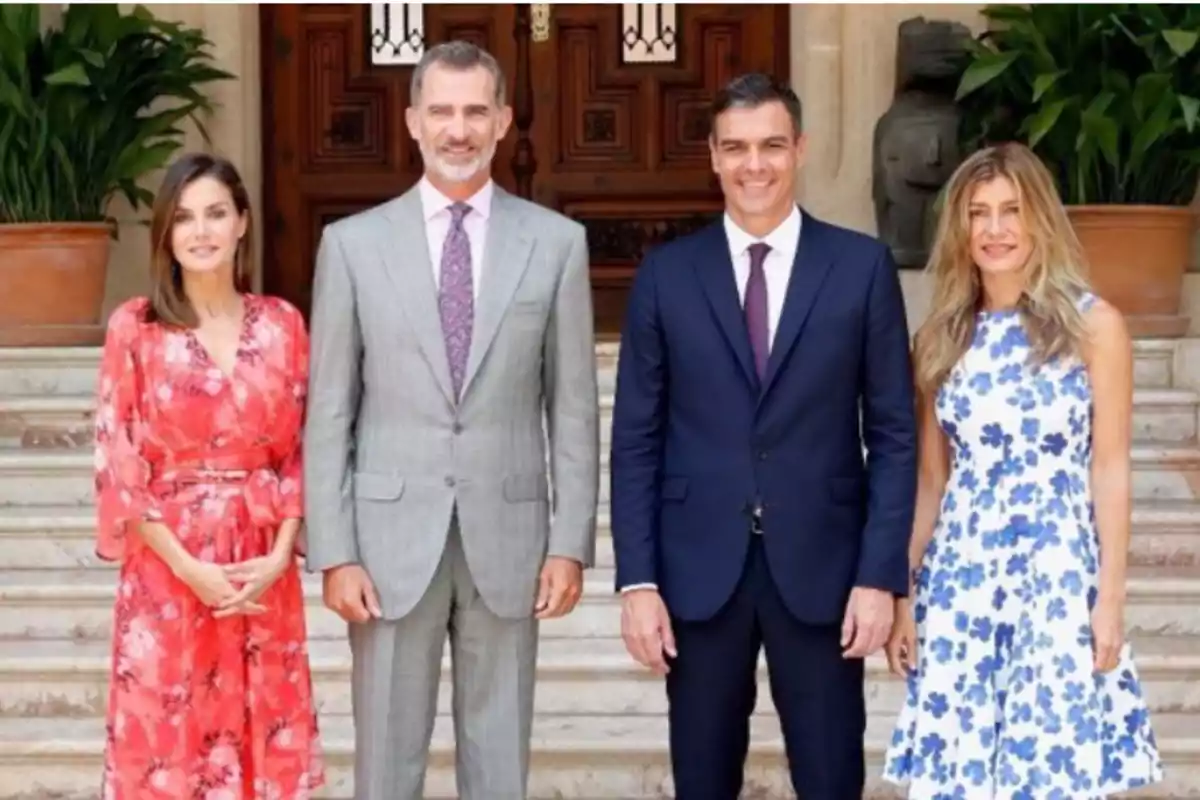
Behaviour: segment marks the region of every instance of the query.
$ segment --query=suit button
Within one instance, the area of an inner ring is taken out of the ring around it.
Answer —
[[[462,424],[455,422],[452,429],[454,434],[461,434],[463,430]]]
[[[768,455],[766,451],[759,451],[758,456],[759,460],[763,461],[767,460]]]
[[[446,486],[453,488],[456,484],[456,479],[452,476],[447,476],[444,480]]]

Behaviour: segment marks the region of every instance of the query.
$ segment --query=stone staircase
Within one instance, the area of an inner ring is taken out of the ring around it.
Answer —
[[[114,582],[113,566],[95,560],[92,539],[90,420],[98,352],[93,349],[0,350],[0,800],[95,798],[98,793]],[[1168,341],[1137,342],[1134,459],[1136,497],[1127,623],[1152,708],[1154,726],[1168,765],[1168,781],[1138,796],[1157,798],[1200,797],[1200,441],[1197,437],[1198,396],[1174,380],[1175,345]],[[530,798],[641,800],[671,797],[663,685],[628,658],[619,639],[619,610],[612,588],[612,550],[605,509],[601,516],[600,566],[588,574],[585,597],[571,617],[544,624],[540,654]],[[325,798],[352,798],[352,733],[349,688],[350,662],[344,624],[320,604],[318,579],[309,576],[306,587],[314,678],[330,772]],[[745,797],[763,800],[790,797],[779,730],[762,670]],[[903,688],[877,657],[869,661],[868,797],[898,797],[876,778]],[[455,798],[448,685],[442,691],[427,784],[429,798]],[[607,432],[616,345],[602,344],[599,350]],[[607,478],[602,479],[602,497],[607,503]]]

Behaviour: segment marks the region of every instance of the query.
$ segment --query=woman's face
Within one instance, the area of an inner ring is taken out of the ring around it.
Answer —
[[[231,192],[225,184],[215,178],[203,176],[189,183],[181,193],[172,225],[171,238],[172,254],[185,273],[209,273],[227,270],[232,275],[238,245],[246,230],[247,220],[245,215],[238,212]]]
[[[1017,272],[1024,269],[1033,248],[1033,242],[1024,222],[1016,188],[1007,177],[999,176],[991,180],[979,183],[974,189],[969,200],[968,213],[970,228],[970,247],[972,259],[983,274],[997,274]]]

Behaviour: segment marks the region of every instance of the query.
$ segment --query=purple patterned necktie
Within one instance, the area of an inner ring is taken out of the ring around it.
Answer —
[[[764,377],[770,348],[768,320],[768,294],[763,265],[766,256],[771,247],[765,243],[756,243],[749,246],[750,270],[745,290],[744,311],[751,345],[753,350],[756,368],[760,380]]]
[[[450,207],[452,221],[444,243],[440,268],[439,309],[449,366],[455,397],[461,399],[461,393],[472,336],[474,305],[471,250],[469,238],[463,226],[463,218],[472,209],[469,205],[459,202]]]

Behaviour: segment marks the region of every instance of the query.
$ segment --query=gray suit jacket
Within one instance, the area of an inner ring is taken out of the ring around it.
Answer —
[[[419,195],[415,186],[399,198],[325,227],[317,256],[311,325],[311,372],[305,438],[307,566],[312,572],[351,562],[363,564],[378,589],[385,620],[405,616],[422,597],[441,558],[455,505],[469,568],[484,602],[499,616],[517,618],[531,615],[540,568],[547,553],[593,565],[599,473],[598,401],[588,253],[584,228],[563,216],[496,189],[484,253],[471,347],[460,404],[453,397]]]

